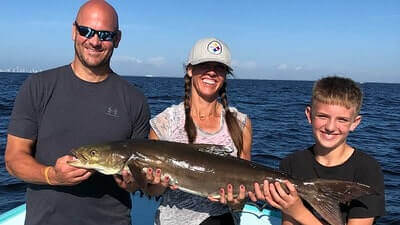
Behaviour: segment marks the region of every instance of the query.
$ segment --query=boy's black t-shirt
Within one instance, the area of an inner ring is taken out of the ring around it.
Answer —
[[[56,159],[69,153],[72,148],[88,144],[99,143],[135,138],[147,138],[149,131],[149,122],[150,114],[146,98],[140,91],[116,74],[112,73],[104,81],[97,83],[92,83],[81,80],[73,72],[70,65],[69,65],[31,75],[21,87],[15,102],[8,129],[8,133],[12,135],[33,140],[35,142],[34,157],[40,163],[46,165],[55,165]],[[107,176],[95,173],[87,180],[75,186],[56,186],[29,184],[26,195],[27,207],[25,224],[30,225],[55,224],[59,225],[84,224],[90,225],[131,224],[130,217],[131,202],[129,193],[119,187],[111,176]]]
[[[370,186],[380,194],[378,195],[374,195],[364,196],[350,202],[349,208],[341,207],[344,221],[347,221],[348,218],[363,218],[384,216],[385,211],[384,184],[383,173],[377,161],[372,157],[356,149],[350,158],[344,163],[340,165],[332,167],[326,167],[318,163],[315,159],[312,146],[308,149],[294,152],[282,160],[280,164],[280,170],[286,173],[293,178],[304,179],[310,179],[317,178],[343,180],[365,184]],[[311,207],[307,204],[304,204],[308,207]]]

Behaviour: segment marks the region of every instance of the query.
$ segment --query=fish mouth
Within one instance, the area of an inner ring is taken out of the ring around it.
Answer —
[[[88,161],[88,160],[85,156],[84,154],[78,152],[73,150],[71,153],[71,155],[75,158],[70,162],[78,162],[83,163]]]

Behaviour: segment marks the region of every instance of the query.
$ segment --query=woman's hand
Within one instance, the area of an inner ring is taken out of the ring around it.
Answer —
[[[148,182],[147,190],[148,194],[154,196],[158,196],[164,193],[167,187],[171,188],[169,189],[175,190],[179,188],[175,185],[171,185],[169,176],[166,176],[162,177],[162,173],[161,169],[156,169],[155,171],[151,168],[147,168],[146,176],[147,184]]]
[[[253,192],[249,192],[249,198],[254,202],[256,202],[258,200],[260,200],[266,202],[272,201],[272,198],[269,189],[269,185],[268,180],[264,180],[262,187],[256,182],[255,184],[254,182],[254,194]]]
[[[234,210],[241,210],[246,201],[245,199],[246,197],[246,190],[244,185],[240,185],[239,188],[239,193],[235,199],[233,192],[234,187],[230,184],[228,184],[226,188],[226,192],[224,188],[220,188],[219,192],[220,194],[220,198],[218,199],[211,196],[208,197],[209,200],[215,202],[219,202],[222,204],[227,204],[230,208]]]
[[[114,179],[118,185],[120,187],[125,190],[129,192],[134,192],[139,189],[139,187],[137,183],[135,181],[132,175],[132,174],[125,170],[123,170],[121,175],[114,175]]]

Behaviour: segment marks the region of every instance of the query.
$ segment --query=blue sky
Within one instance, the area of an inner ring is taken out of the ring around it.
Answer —
[[[350,77],[359,82],[400,82],[400,1],[396,0],[330,1],[326,0],[304,1],[255,1],[214,1],[210,0],[194,1],[155,0],[137,1],[109,0],[119,13],[120,25],[123,35],[119,48],[115,50],[112,62],[112,69],[122,75],[130,75],[183,76],[183,65],[191,47],[196,40],[205,37],[216,37],[225,41],[231,49],[235,76],[241,79],[263,79],[314,80],[327,75],[336,74]],[[60,1],[17,1],[5,0],[0,9],[0,25],[2,29],[0,37],[0,71],[15,68],[28,70],[37,69],[41,70],[70,63],[74,54],[71,36],[71,27],[82,0]]]

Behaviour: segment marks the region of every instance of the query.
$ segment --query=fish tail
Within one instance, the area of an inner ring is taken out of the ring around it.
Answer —
[[[297,189],[299,194],[301,198],[308,202],[319,215],[329,223],[332,225],[342,225],[344,224],[340,210],[339,203],[344,203],[348,202],[353,199],[366,195],[377,194],[377,192],[370,187],[366,185],[347,181],[331,180],[319,179],[312,180],[306,181],[298,185]]]

